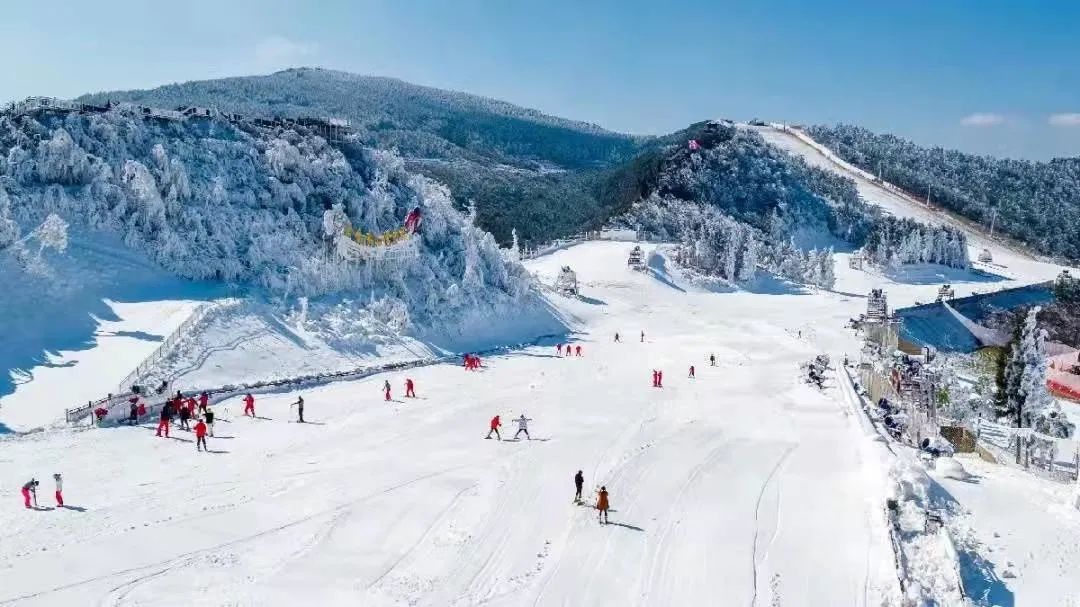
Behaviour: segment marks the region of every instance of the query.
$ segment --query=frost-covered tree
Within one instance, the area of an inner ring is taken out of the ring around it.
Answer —
[[[66,251],[68,244],[68,223],[54,213],[47,215],[45,220],[33,233],[39,244],[39,253],[46,249],[51,249],[59,253]]]
[[[0,251],[4,250],[19,240],[20,232],[18,226],[12,217],[11,212],[10,200],[4,188],[0,186]]]
[[[383,301],[384,317],[395,322],[437,324],[505,305],[515,306],[531,295],[529,275],[521,265],[506,258],[493,239],[456,209],[454,198],[446,187],[410,172],[398,155],[349,143],[335,147],[303,130],[203,119],[168,121],[147,119],[121,106],[104,113],[41,114],[13,121],[0,114],[0,233],[8,243],[18,242],[15,225],[44,225],[41,242],[59,250],[64,245],[59,220],[70,222],[72,233],[91,240],[98,231],[114,234],[167,269],[187,278],[221,280],[268,289],[276,294],[311,298],[314,315],[320,295],[364,293],[368,301]],[[334,232],[346,221],[365,233],[377,235],[400,229],[407,213],[419,206],[424,222],[412,238],[417,257],[375,264],[342,260],[327,245],[327,221]],[[41,258],[23,249],[13,254],[25,265]],[[449,288],[465,281],[469,288]]]
[[[1060,407],[1047,388],[1047,363],[1044,345],[1045,331],[1037,326],[1037,317],[1040,307],[1034,307],[1028,313],[1019,333],[1019,338],[1012,346],[1005,373],[1005,390],[1006,414],[1019,426],[1032,428],[1039,432],[1053,436],[1066,437],[1071,435],[1073,427],[1061,412]]]

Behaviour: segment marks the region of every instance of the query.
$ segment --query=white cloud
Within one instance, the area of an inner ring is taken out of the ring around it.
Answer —
[[[1007,121],[1004,115],[992,113],[974,113],[964,117],[960,123],[965,126],[978,127],[990,127],[1000,125]]]
[[[274,36],[262,40],[257,43],[254,50],[256,60],[262,65],[268,67],[292,67],[317,54],[318,48],[316,44],[295,41],[279,36]]]
[[[1049,116],[1048,123],[1053,126],[1062,127],[1080,127],[1080,113],[1057,113]]]

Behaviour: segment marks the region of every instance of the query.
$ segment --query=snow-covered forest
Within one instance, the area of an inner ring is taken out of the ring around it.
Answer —
[[[995,230],[1011,236],[1045,254],[1061,256],[1074,260],[1080,259],[1080,158],[1062,158],[1041,162],[980,156],[939,148],[926,148],[892,135],[877,134],[858,126],[842,125],[833,127],[820,125],[807,128],[808,134],[837,153],[843,159],[921,197],[930,191],[932,202],[989,227],[996,211]]]
[[[457,207],[463,210],[471,199],[477,205],[477,223],[507,245],[515,228],[524,242],[540,242],[598,226],[604,221],[604,201],[595,195],[589,183],[593,173],[633,157],[637,152],[638,138],[602,129],[596,125],[560,118],[491,98],[415,85],[392,78],[374,77],[316,68],[297,68],[266,75],[180,83],[147,90],[102,92],[80,98],[84,102],[128,101],[167,109],[181,105],[213,107],[250,116],[324,116],[348,119],[361,144],[374,148],[396,150],[405,161],[407,170],[431,177],[449,186]]]
[[[338,149],[299,128],[269,130],[212,119],[162,120],[144,118],[120,107],[105,113],[40,114],[0,120],[0,216],[0,255],[15,257],[22,233],[53,234],[46,219],[52,215],[71,223],[71,230],[90,234],[100,230],[120,235],[124,242],[180,276],[259,286],[277,293],[300,296],[352,291],[383,300],[407,326],[409,318],[479,309],[528,296],[530,280],[519,264],[507,260],[491,236],[454,209],[449,191],[441,185],[407,171],[397,155],[349,144]],[[399,228],[408,211],[419,205],[425,217],[418,235],[419,257],[393,265],[370,266],[343,262],[333,255],[323,227],[324,212],[338,204],[356,229],[375,234]]]

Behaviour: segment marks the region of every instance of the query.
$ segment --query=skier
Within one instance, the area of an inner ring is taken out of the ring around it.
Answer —
[[[129,407],[129,425],[136,425],[138,421],[139,414],[138,413],[138,397],[133,397],[129,399],[130,406]]]
[[[716,366],[716,361],[715,356],[714,354],[710,354],[709,361],[710,359],[710,366]]]
[[[189,409],[185,406],[181,405],[179,412],[180,423],[180,427],[185,430],[190,431],[189,421],[190,417],[190,413]]]
[[[415,398],[416,396],[414,389],[414,383],[412,379],[408,378],[405,380],[405,384],[406,390],[405,397],[410,397]]]
[[[519,417],[514,420],[517,425],[518,425],[518,429],[514,436],[514,439],[517,439],[519,435],[523,432],[525,433],[527,440],[531,440],[527,427],[528,423],[532,419],[526,418],[524,414]]]
[[[575,347],[575,354],[578,358],[582,356],[582,346],[578,345],[576,346]]]
[[[663,374],[662,370],[658,370],[656,378],[657,382],[657,386],[655,387],[662,388],[662,383]]]
[[[209,436],[213,437],[214,419],[214,412],[207,407],[204,414]]]
[[[54,473],[53,476],[55,483],[56,488],[55,491],[55,499],[57,503],[57,506],[61,508],[64,507],[62,492],[62,477],[60,473]]]
[[[654,369],[652,372],[652,387],[658,387],[658,375],[657,370]]]
[[[156,436],[160,437],[163,429],[164,430],[166,439],[169,437],[169,429],[172,413],[172,405],[171,401],[166,401],[163,405],[160,415],[159,424],[158,424]]]
[[[24,504],[27,509],[37,506],[36,489],[39,484],[37,480],[32,478],[30,481],[22,486],[21,492],[24,499]],[[33,499],[33,507],[31,504],[31,499]]]
[[[140,419],[146,415],[147,411],[145,401],[139,399],[137,409],[137,414]]]
[[[695,378],[695,368],[692,364],[689,369],[689,373],[688,377],[691,378]]]
[[[608,519],[609,501],[608,492],[605,485],[600,487],[596,504],[596,508],[598,511],[598,522],[602,521],[603,524],[608,524]]]
[[[195,426],[196,443],[197,451],[208,450],[206,442],[207,426],[203,420],[200,419]]]
[[[391,401],[391,388],[390,381],[386,380],[383,387],[385,397],[385,401]]]
[[[200,394],[198,403],[198,407],[199,413],[203,413],[207,410],[208,406],[209,397],[208,393],[204,391]]]
[[[582,500],[582,492],[584,479],[583,478],[583,474],[581,470],[579,470],[574,477],[574,480],[576,491],[574,502],[579,504]]]
[[[246,417],[250,411],[251,417],[255,417],[255,409],[254,405],[255,401],[254,397],[249,393],[244,397],[243,401],[245,405],[243,413]]]
[[[616,332],[614,336],[614,342],[616,343],[620,343],[620,337],[618,332]]]
[[[642,344],[644,342],[645,332],[642,330],[640,334],[640,340]]]
[[[186,407],[188,411],[189,418],[193,418],[196,416],[197,400],[193,397],[188,397],[185,402]]]
[[[496,434],[497,439],[501,441],[501,435],[499,431],[499,427],[501,427],[500,415],[496,415],[491,419],[489,433],[485,438],[490,440],[492,431]]]
[[[291,404],[290,408],[293,406],[297,406],[298,412],[298,423],[304,423],[303,415],[304,405],[304,401],[302,396],[298,396],[298,400]]]
[[[472,356],[473,366],[473,370],[478,369],[482,367],[482,363],[481,359],[478,355],[474,355]]]
[[[557,350],[557,354],[558,356],[562,356],[562,350],[563,344],[560,343],[556,345]]]

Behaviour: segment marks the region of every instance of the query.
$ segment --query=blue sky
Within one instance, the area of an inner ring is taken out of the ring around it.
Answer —
[[[413,82],[490,96],[622,131],[660,134],[708,117],[761,118],[794,122],[849,122],[901,135],[923,143],[997,155],[1043,159],[1080,153],[1080,3],[1051,1],[839,2],[705,2],[571,1],[515,2],[504,0],[387,1],[187,0],[180,2],[50,0],[7,3],[0,25],[0,101],[36,94],[72,97],[84,92],[145,87],[179,81],[268,72],[289,66],[310,65],[396,77]]]

